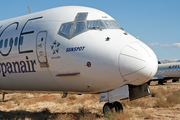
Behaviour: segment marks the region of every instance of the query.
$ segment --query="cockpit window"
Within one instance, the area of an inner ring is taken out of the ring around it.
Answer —
[[[85,24],[85,22],[77,22],[75,26],[73,34],[77,34],[84,31],[86,29]]]
[[[102,21],[104,22],[108,29],[121,29],[120,25],[114,20],[106,20]]]
[[[122,29],[118,23],[114,20],[87,20],[88,13],[77,13],[76,17],[75,17],[74,21],[70,21],[66,23],[63,23],[60,28],[58,32],[58,34],[68,39],[70,39],[80,34],[89,30],[96,30],[100,29],[98,30],[113,29]]]
[[[87,29],[104,29],[105,27],[104,23],[100,20],[95,20],[93,21],[87,21]]]
[[[76,16],[75,21],[82,21],[86,20],[88,13],[78,13]]]
[[[73,23],[66,23],[62,25],[59,31],[59,33],[60,33],[66,36],[69,36],[71,32],[72,26],[73,28]]]

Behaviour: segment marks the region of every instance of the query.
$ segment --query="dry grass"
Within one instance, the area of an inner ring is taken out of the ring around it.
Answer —
[[[167,86],[151,86],[151,95],[146,97],[131,101],[127,100],[122,100],[121,102],[124,108],[124,113],[110,113],[106,119],[102,113],[102,108],[104,103],[98,103],[99,97],[98,95],[73,95],[69,94],[66,98],[61,99],[61,95],[57,94],[19,94],[7,94],[6,102],[0,102],[0,119],[30,119],[37,120],[41,119],[52,120],[118,120],[141,119],[157,119],[156,115],[159,109],[168,109],[173,107],[180,103],[180,90],[178,90],[180,87],[176,85],[175,87]]]
[[[180,104],[180,90],[179,90],[172,92],[172,94],[170,94],[167,98],[167,102],[169,103],[176,104]]]
[[[166,96],[172,92],[168,89],[166,89],[160,86],[159,88],[155,89],[151,89],[151,96],[154,97],[162,97]]]
[[[164,108],[173,107],[177,104],[180,104],[180,90],[175,90],[173,91],[172,89],[172,91],[168,89],[168,90],[163,89],[165,88],[159,87],[160,88],[151,90],[151,94],[152,92],[151,96],[154,97],[158,98],[155,100],[154,108],[155,107],[162,107]]]
[[[5,105],[6,109],[9,109],[13,107],[12,103],[11,102],[7,102]]]

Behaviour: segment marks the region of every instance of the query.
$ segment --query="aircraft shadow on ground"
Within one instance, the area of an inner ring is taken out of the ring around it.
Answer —
[[[65,112],[63,113],[52,113],[47,109],[42,110],[44,111],[38,112],[32,112],[20,110],[18,111],[11,111],[7,112],[3,111],[0,111],[0,119],[7,120],[19,120],[19,119],[23,120],[27,119],[36,120],[40,120],[55,119],[60,117],[58,116],[65,115],[73,117],[73,119],[77,120],[86,115],[91,115],[96,117],[97,118],[103,117],[99,115],[98,114],[89,112],[87,113],[68,113],[70,112],[66,113]]]

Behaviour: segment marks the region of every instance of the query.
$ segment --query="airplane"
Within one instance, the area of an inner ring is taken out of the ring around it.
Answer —
[[[149,85],[150,85],[150,82],[153,81],[158,81],[158,85],[159,84],[163,85],[164,82],[167,82],[167,80],[171,80],[172,78],[172,82],[176,82],[179,81],[180,77],[180,63],[176,62],[177,63],[171,63],[161,64],[159,61],[157,73],[155,75],[151,80],[146,83]]]
[[[0,22],[0,75],[0,88],[4,98],[6,93],[24,92],[51,93],[61,93],[64,99],[69,93],[76,94],[99,94],[99,102],[105,102],[103,109],[103,113],[114,110],[119,111],[123,109],[121,103],[116,101],[128,98],[132,100],[149,95],[150,91],[146,82],[154,76],[157,70],[157,58],[153,51],[144,43],[123,30],[117,22],[109,15],[99,10],[93,8],[77,6],[63,6],[35,13],[31,13],[23,16],[1,21]]]

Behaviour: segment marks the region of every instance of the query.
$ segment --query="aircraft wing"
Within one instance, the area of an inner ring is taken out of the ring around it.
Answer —
[[[164,77],[162,76],[153,76],[155,77],[151,78],[151,80],[155,80],[164,79]]]
[[[180,77],[172,77],[160,76],[154,76],[153,79],[152,77],[150,81],[154,81],[163,80],[176,79],[180,79]]]

